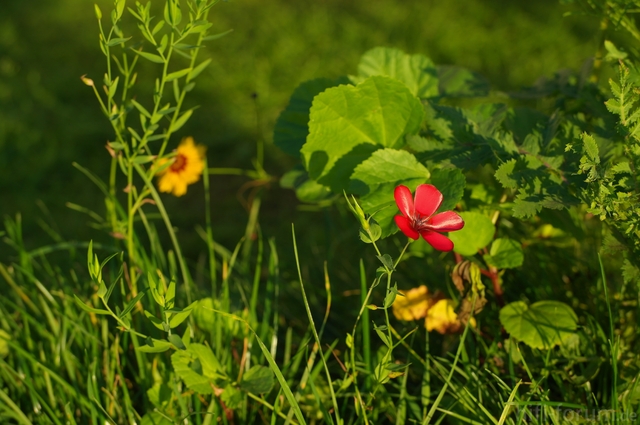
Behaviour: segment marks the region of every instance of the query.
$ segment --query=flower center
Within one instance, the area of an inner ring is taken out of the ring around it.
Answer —
[[[173,164],[169,167],[171,171],[176,173],[180,172],[186,168],[187,164],[187,157],[181,154],[178,154],[175,159]]]
[[[425,230],[429,230],[431,228],[430,223],[430,218],[432,217],[426,217],[419,215],[421,214],[416,213],[412,220],[413,222],[413,227],[416,231],[420,232]]]

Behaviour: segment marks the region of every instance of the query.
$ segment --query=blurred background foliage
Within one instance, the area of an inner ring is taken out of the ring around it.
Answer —
[[[436,63],[464,66],[485,76],[496,90],[506,91],[533,84],[538,78],[564,68],[576,70],[598,50],[598,18],[576,13],[554,0],[519,2],[500,0],[431,1],[409,0],[400,3],[391,0],[361,1],[320,0],[312,2],[285,0],[238,0],[220,3],[212,11],[213,33],[234,29],[229,35],[210,43],[201,58],[213,58],[188,102],[201,105],[182,132],[207,146],[210,167],[249,167],[258,137],[267,142],[267,172],[278,177],[297,161],[270,145],[274,122],[297,84],[316,77],[336,77],[355,70],[361,54],[374,46],[389,46],[430,57]],[[99,82],[106,66],[98,48],[97,26],[91,3],[84,0],[35,0],[28,2],[4,1],[0,15],[0,217],[22,212],[26,245],[33,248],[52,241],[37,222],[42,219],[54,224],[63,237],[81,240],[100,237],[86,225],[87,217],[64,206],[66,202],[79,204],[102,213],[102,195],[71,163],[75,161],[106,179],[110,160],[104,146],[113,135],[91,92],[78,78],[84,74]],[[219,241],[230,247],[243,235],[246,212],[237,198],[245,178],[213,175],[214,230]],[[261,222],[266,233],[288,239],[292,220],[313,225],[327,222],[326,212],[299,212],[294,194],[279,188],[275,180],[264,199]],[[168,207],[176,226],[183,229],[187,249],[197,236],[189,230],[203,221],[202,188],[194,185],[183,199],[168,199]],[[330,244],[330,233],[319,231],[315,242],[320,246]],[[110,10],[111,0],[96,1],[105,10]],[[42,209],[44,205],[51,213],[50,220]]]

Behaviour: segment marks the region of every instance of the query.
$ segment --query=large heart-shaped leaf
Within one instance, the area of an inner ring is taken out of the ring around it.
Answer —
[[[548,349],[563,342],[574,334],[577,327],[577,316],[571,307],[566,304],[556,301],[541,301],[528,306],[522,301],[517,301],[509,304],[502,308],[499,315],[500,321],[508,333],[513,337],[523,342],[533,348]]]
[[[409,55],[398,49],[382,47],[377,47],[370,50],[363,55],[358,66],[359,77],[364,78],[376,75],[382,75],[391,77],[404,83],[410,90],[415,95],[421,98],[435,97],[439,95],[438,84],[438,79],[436,67],[430,59],[422,55]]]
[[[404,135],[418,132],[424,114],[422,104],[403,83],[391,78],[382,76],[375,76],[367,79],[355,87],[346,85],[330,88],[315,97],[310,113],[309,135],[305,144],[301,149],[303,160],[311,178],[329,187],[336,193],[349,188],[349,179],[356,166],[369,157],[377,149],[386,147],[398,149],[404,145]]]
[[[328,88],[338,85],[338,81],[325,78],[321,78],[304,82],[295,89],[286,108],[281,113],[276,122],[274,129],[274,144],[290,155],[298,157],[300,154],[300,150],[306,140],[309,130],[308,126],[310,110],[314,97]]]

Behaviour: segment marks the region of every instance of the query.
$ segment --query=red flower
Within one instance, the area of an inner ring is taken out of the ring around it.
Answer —
[[[442,203],[443,195],[435,186],[428,184],[423,184],[416,187],[415,202],[408,187],[400,185],[395,188],[394,195],[398,208],[403,215],[395,215],[395,222],[403,233],[416,241],[420,235],[434,248],[441,251],[451,251],[455,245],[450,239],[438,232],[448,232],[462,229],[464,225],[463,219],[455,211],[448,211],[433,215]]]

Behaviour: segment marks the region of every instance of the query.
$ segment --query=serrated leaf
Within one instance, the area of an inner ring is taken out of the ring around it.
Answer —
[[[469,256],[475,255],[480,249],[486,247],[492,240],[495,232],[495,228],[491,220],[486,216],[478,212],[469,211],[460,213],[465,223],[463,229],[449,233],[449,237],[454,243],[454,251],[462,255]]]
[[[370,50],[363,55],[358,66],[358,75],[363,79],[377,75],[388,76],[404,83],[415,96],[422,98],[434,97],[439,95],[438,86],[438,78],[436,69],[432,61],[428,58],[419,54],[413,55],[409,55],[396,48],[377,47]]]
[[[240,389],[253,394],[259,394],[268,393],[273,388],[274,382],[274,376],[272,371],[267,367],[259,365],[256,365],[252,367],[244,374],[240,383]]]
[[[600,163],[599,150],[598,146],[595,140],[590,134],[584,133],[582,138],[583,142],[584,149],[586,153],[591,160],[596,163]]]
[[[443,200],[438,210],[441,211],[448,211],[454,209],[461,200],[463,196],[466,185],[466,178],[460,169],[456,168],[442,168],[431,171],[431,182],[443,195]]]
[[[518,195],[514,201],[513,208],[513,213],[514,217],[519,218],[525,218],[534,216],[541,211],[542,207],[541,203],[536,200],[530,200],[525,196]]]
[[[565,304],[557,301],[540,301],[528,306],[522,301],[517,301],[509,304],[501,309],[499,316],[502,324],[511,337],[523,342],[533,348],[544,349],[549,349],[561,343],[574,334],[577,328],[577,317],[572,308]]]
[[[514,268],[521,266],[524,260],[524,255],[521,245],[517,241],[507,238],[498,238],[493,241],[489,255],[484,256],[485,260],[491,265],[499,269]]]
[[[383,147],[398,149],[404,145],[404,135],[418,132],[424,112],[421,102],[399,81],[384,76],[373,76],[356,86],[341,86],[330,88],[315,97],[310,112],[309,135],[301,151],[304,163],[312,179],[330,187],[336,193],[348,188],[349,178],[357,165],[364,161],[377,149]]]
[[[339,81],[323,78],[304,82],[295,89],[286,108],[282,112],[275,123],[273,140],[275,145],[288,154],[296,157],[300,157],[300,150],[304,144],[309,133],[309,115],[314,97],[328,88],[336,86]]]
[[[516,159],[512,159],[508,161],[501,164],[495,173],[495,177],[500,183],[504,188],[513,189],[518,188],[518,181],[512,175],[514,171],[517,161]]]

